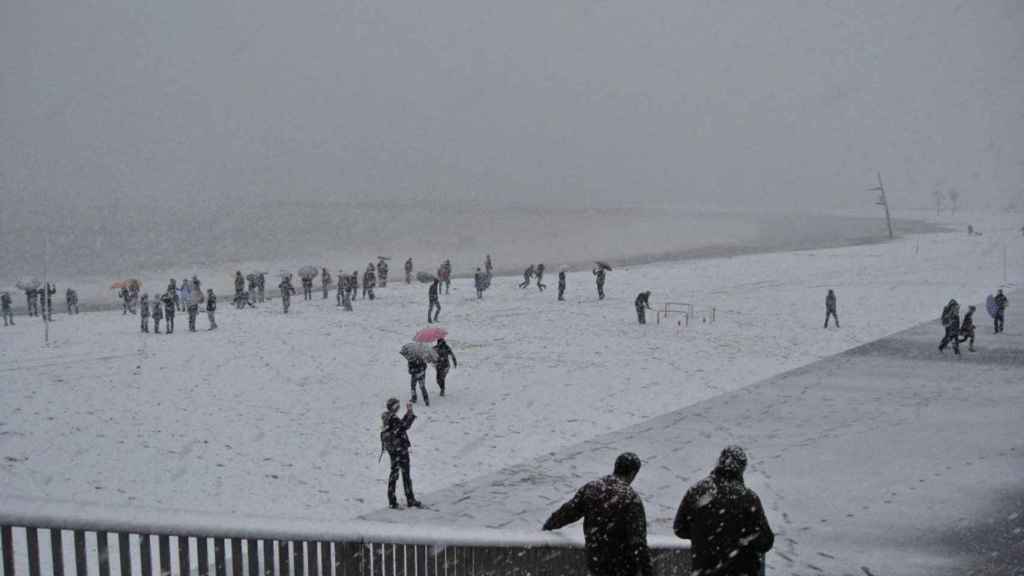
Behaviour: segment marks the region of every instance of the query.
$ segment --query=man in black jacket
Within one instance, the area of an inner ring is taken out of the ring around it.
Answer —
[[[703,576],[758,576],[762,574],[763,555],[772,548],[774,537],[757,494],[744,485],[743,476],[747,461],[743,448],[728,445],[721,453],[717,466],[708,477],[700,481],[687,492],[680,505],[674,521],[674,532],[679,538],[688,539],[692,542],[692,571]]]
[[[382,415],[382,429],[381,433],[382,449],[387,451],[390,459],[390,471],[388,487],[388,501],[391,508],[399,508],[395,492],[398,475],[402,476],[404,492],[409,507],[422,507],[421,503],[414,496],[410,470],[409,448],[411,444],[408,438],[407,432],[415,419],[411,403],[406,403],[406,413],[401,419],[396,415],[401,402],[396,398],[390,398],[385,405],[387,409]]]
[[[440,280],[435,277],[428,290],[428,323],[436,322],[440,312],[441,308],[439,301],[439,292]]]
[[[833,290],[829,288],[826,298],[826,319],[824,325],[827,329],[830,316],[834,319],[836,327],[839,328],[839,324],[837,314],[837,306],[836,297]]]
[[[960,322],[959,309],[959,305],[955,299],[951,299],[947,305],[943,310],[941,317],[942,324],[945,328],[945,334],[939,345],[939,350],[943,352],[947,344],[951,343],[956,356],[960,354],[959,345]]]
[[[1004,320],[1005,310],[1008,304],[1008,300],[1001,289],[999,289],[994,299],[996,306],[996,312],[994,318],[994,333],[998,333],[1003,332],[1004,326]]]
[[[572,499],[552,514],[543,526],[543,530],[556,530],[583,518],[588,571],[592,576],[635,576],[638,571],[644,576],[652,576],[653,568],[647,544],[646,518],[643,503],[630,485],[642,465],[637,455],[628,452],[620,455],[616,460],[613,474],[591,482],[582,487]]]
[[[215,319],[215,313],[217,305],[217,299],[212,288],[207,291],[206,308],[209,324],[208,330],[213,330],[217,328],[217,325]]]
[[[651,293],[650,291],[645,291],[640,293],[639,293],[635,300],[635,307],[639,324],[646,324],[646,317],[645,312],[652,309],[649,304],[649,300]]]
[[[439,387],[441,397],[445,396],[446,376],[449,370],[450,364],[457,368],[457,360],[451,348],[444,338],[438,340],[434,348],[437,354],[438,359],[435,365],[436,375],[436,380]]]

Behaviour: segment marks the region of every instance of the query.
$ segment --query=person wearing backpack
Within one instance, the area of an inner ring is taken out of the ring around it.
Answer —
[[[382,452],[387,451],[390,461],[390,472],[388,486],[388,499],[389,507],[393,509],[399,508],[396,493],[396,485],[400,473],[403,481],[403,486],[408,508],[421,508],[422,504],[415,498],[411,479],[409,449],[411,445],[407,432],[416,418],[412,408],[412,403],[406,403],[406,411],[403,417],[399,418],[397,414],[401,402],[396,398],[390,398],[386,404],[386,411],[382,413],[382,424],[380,436],[382,447]]]

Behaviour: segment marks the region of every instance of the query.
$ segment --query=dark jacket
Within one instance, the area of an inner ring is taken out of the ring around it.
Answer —
[[[635,576],[639,570],[644,576],[653,575],[653,569],[647,544],[646,518],[643,504],[639,497],[628,483],[614,476],[607,476],[584,485],[572,499],[552,514],[544,525],[545,530],[557,529],[583,518],[587,557],[587,566],[591,574],[598,576]]]
[[[394,413],[386,412],[382,416],[382,430],[381,437],[383,448],[391,454],[402,452],[406,452],[411,445],[407,433],[412,424],[415,419],[415,414],[408,412],[401,418]]]
[[[999,294],[995,296],[994,300],[997,307],[997,311],[1001,313],[1005,311],[1006,307],[1007,307],[1008,301],[1007,297],[1003,294]]]
[[[642,292],[635,298],[635,304],[636,308],[645,308],[650,309],[649,299],[650,295],[648,292]]]
[[[433,347],[437,353],[438,357],[436,364],[436,368],[439,370],[447,370],[449,366],[449,357],[456,368],[457,366],[457,360],[450,346],[445,342],[439,342]]]
[[[212,312],[216,311],[217,301],[216,295],[214,293],[210,293],[207,299],[206,304],[206,309],[208,312]]]
[[[426,373],[427,365],[425,361],[417,357],[415,357],[408,361],[408,371],[410,375],[416,375]]]
[[[165,317],[171,317],[175,315],[175,302],[173,297],[169,294],[166,293],[160,298],[164,305]]]
[[[716,469],[710,476],[700,481],[687,492],[680,505],[674,521],[674,532],[678,537],[692,540],[692,571],[700,570],[701,576],[760,576],[761,555],[771,549],[774,542],[774,535],[768,523],[758,496],[744,485],[742,476]]]
[[[593,271],[593,272],[596,277],[596,283],[602,286],[605,282],[606,273],[604,269],[600,268]]]
[[[833,292],[829,292],[826,297],[826,310],[829,312],[836,312],[836,298]]]
[[[428,297],[429,301],[434,301],[434,302],[438,301],[438,291],[439,283],[433,282],[430,286],[428,290]]]

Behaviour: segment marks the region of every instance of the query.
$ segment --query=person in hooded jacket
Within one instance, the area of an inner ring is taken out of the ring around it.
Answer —
[[[588,483],[578,490],[574,497],[553,513],[542,526],[544,531],[555,530],[583,519],[587,568],[592,576],[652,576],[653,568],[647,543],[646,517],[643,502],[630,485],[642,467],[638,455],[628,452],[619,455],[615,462],[613,474]]]
[[[382,451],[388,452],[390,463],[390,470],[387,495],[389,507],[395,509],[399,507],[396,495],[396,486],[399,475],[402,476],[403,485],[407,506],[418,508],[423,506],[415,497],[412,483],[409,450],[411,444],[407,433],[416,418],[411,403],[406,403],[406,413],[400,419],[397,414],[401,402],[396,398],[390,398],[386,404],[386,410],[382,415],[382,428],[381,433]]]
[[[747,462],[746,453],[739,446],[728,446],[722,451],[717,465],[710,475],[689,489],[683,498],[674,520],[673,531],[680,538],[690,540],[692,545],[691,571],[702,576],[760,576],[763,572],[763,555],[773,547],[774,537],[757,493],[745,486],[743,476]]]
[[[938,347],[939,351],[944,351],[947,344],[952,343],[953,350],[956,355],[960,355],[959,344],[960,321],[959,310],[959,305],[955,299],[951,299],[944,309],[941,316],[941,320],[945,330],[945,334]]]
[[[437,342],[434,347],[438,357],[435,367],[436,373],[436,381],[440,390],[440,396],[445,397],[446,377],[451,365],[457,368],[457,360],[451,348],[447,343],[445,339],[441,338]]]

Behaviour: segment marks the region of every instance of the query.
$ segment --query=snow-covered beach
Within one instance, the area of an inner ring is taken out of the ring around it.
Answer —
[[[442,301],[441,319],[460,364],[449,376],[449,396],[416,407],[419,418],[411,432],[413,475],[418,493],[425,494],[674,411],[934,319],[949,297],[976,304],[999,287],[1024,283],[1024,244],[1017,216],[970,215],[984,237],[955,232],[913,235],[878,244],[657,263],[619,268],[609,274],[606,300],[598,303],[589,270],[569,273],[567,302],[556,302],[553,273],[547,291],[519,290],[516,277],[498,277],[482,301],[476,300],[470,280],[458,280]],[[221,306],[218,331],[187,334],[181,315],[174,336],[139,334],[136,317],[109,311],[55,318],[49,347],[42,346],[42,322],[20,316],[16,327],[0,330],[2,422],[0,429],[0,496],[82,501],[125,507],[171,508],[228,514],[254,512],[289,518],[350,519],[384,507],[385,464],[377,465],[379,416],[387,397],[408,398],[408,374],[397,349],[425,324],[425,286],[390,283],[372,303],[361,299],[346,314],[316,292],[313,302],[293,301],[292,314],[282,315],[277,301],[243,312]],[[631,303],[640,290],[653,290],[652,303],[692,303],[697,316],[686,327],[672,321],[638,327]],[[841,329],[822,330],[826,289],[837,291]],[[986,348],[988,318],[979,310],[979,349]],[[542,487],[547,479],[542,473],[528,480]]]

